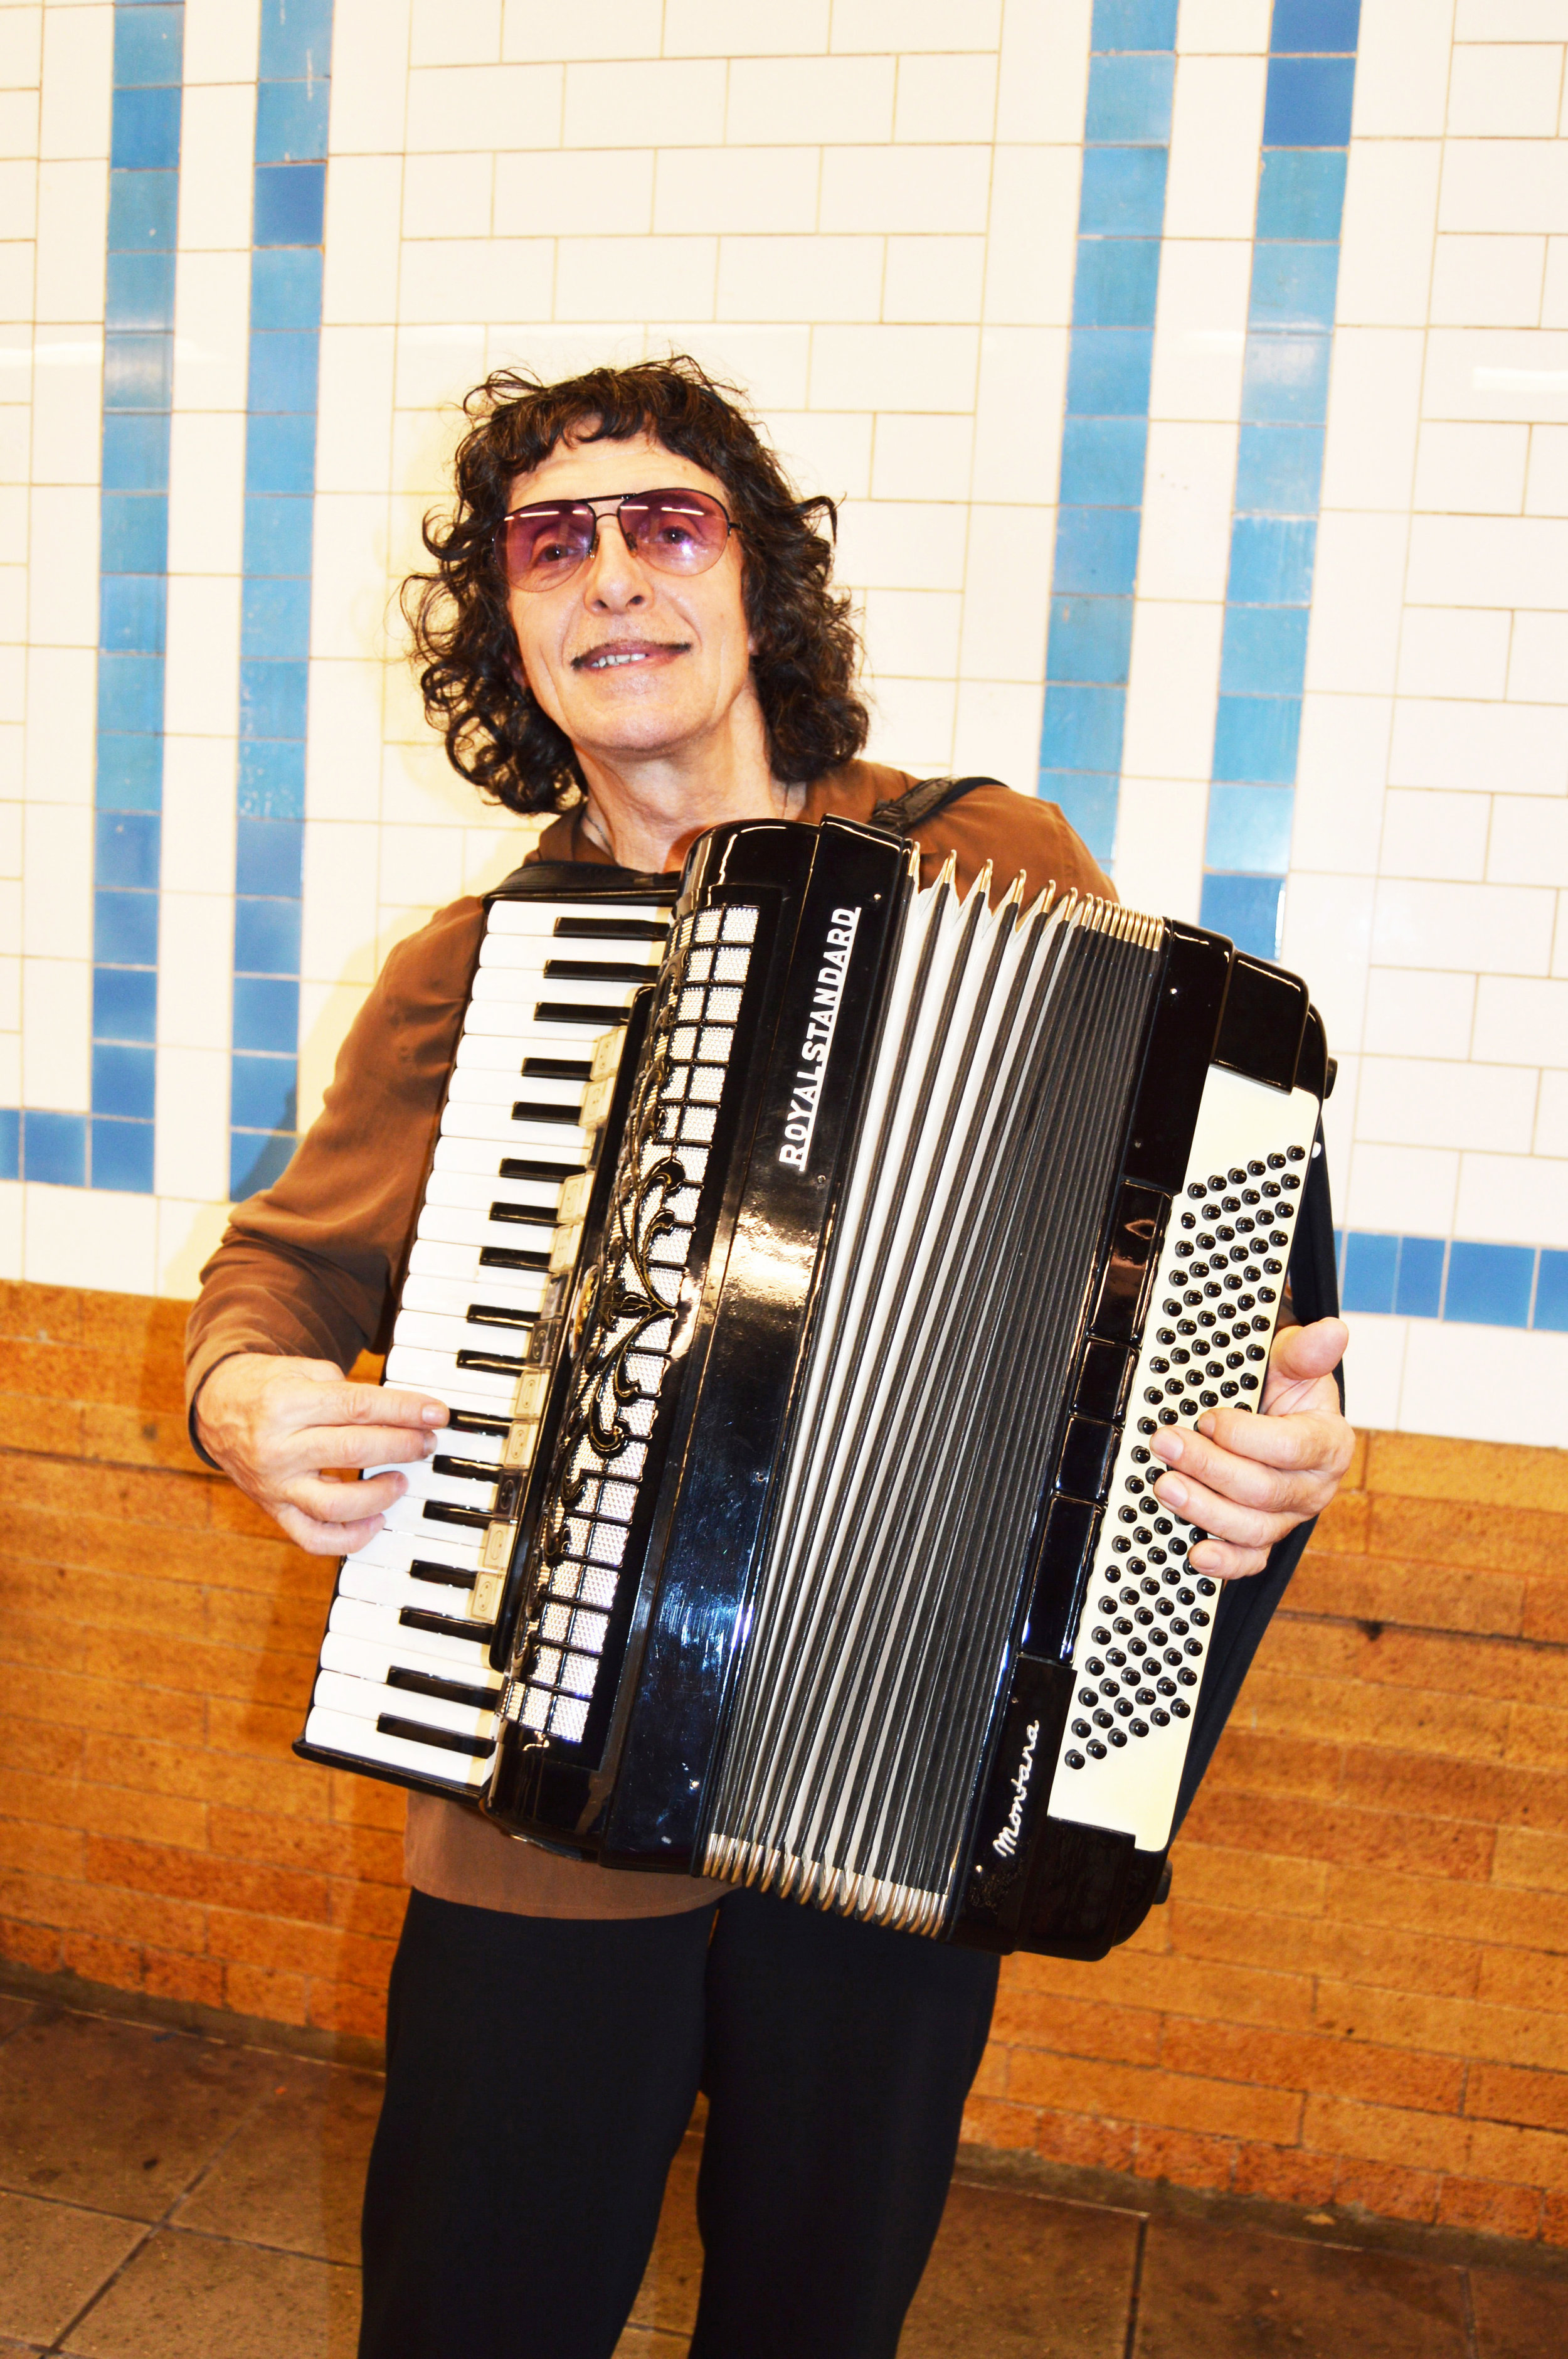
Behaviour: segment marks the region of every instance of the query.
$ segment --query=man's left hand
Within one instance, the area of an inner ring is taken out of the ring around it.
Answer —
[[[1151,1440],[1151,1450],[1172,1469],[1155,1486],[1161,1504],[1209,1536],[1193,1548],[1188,1561],[1195,1571],[1226,1581],[1261,1571],[1271,1548],[1293,1527],[1326,1508],[1351,1462],[1355,1433],[1342,1413],[1333,1374],[1348,1343],[1348,1329],[1336,1318],[1285,1328],[1275,1338],[1259,1414],[1227,1408],[1203,1414],[1194,1431],[1162,1429]]]

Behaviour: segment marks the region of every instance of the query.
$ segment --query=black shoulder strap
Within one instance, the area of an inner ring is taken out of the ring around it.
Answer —
[[[896,833],[906,835],[929,818],[982,786],[1001,786],[1003,782],[991,777],[976,776],[957,779],[939,777],[918,782],[900,795],[874,806],[871,822]]]

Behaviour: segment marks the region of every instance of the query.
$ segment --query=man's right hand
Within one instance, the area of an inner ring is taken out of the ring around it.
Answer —
[[[196,1403],[195,1428],[203,1447],[242,1491],[273,1516],[296,1546],[313,1553],[347,1556],[364,1545],[381,1527],[383,1516],[407,1489],[406,1478],[393,1471],[365,1482],[335,1482],[324,1470],[382,1467],[427,1459],[438,1446],[435,1429],[448,1422],[445,1405],[421,1394],[351,1382],[330,1362],[239,1353],[218,1363],[203,1382]]]

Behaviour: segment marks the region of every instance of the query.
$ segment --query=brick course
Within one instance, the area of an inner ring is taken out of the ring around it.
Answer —
[[[1278,1616],[1175,1854],[1173,1901],[1100,1966],[1021,1957],[1005,1964],[992,2041],[968,2110],[968,2135],[982,2143],[1150,2177],[1568,2244],[1568,1467],[1561,1451],[1371,1434]],[[37,1286],[0,1286],[0,1951],[24,1964],[290,2023],[375,2036],[403,1905],[399,1793],[293,1760],[334,1568],[298,1551],[189,1452],[180,1405],[181,1304]]]

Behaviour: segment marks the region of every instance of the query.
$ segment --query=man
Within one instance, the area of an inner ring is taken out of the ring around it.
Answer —
[[[698,2203],[707,2256],[693,2359],[890,2359],[941,2213],[964,2098],[984,2044],[997,1973],[994,1959],[694,1879],[606,1872],[512,1842],[456,1803],[412,1797],[408,1822],[409,1908],[389,1995],[387,2092],[366,2190],[364,2359],[606,2359],[624,2321],[652,2240],[665,2173],[700,2082],[710,2101]],[[703,829],[744,816],[911,818],[927,877],[953,852],[964,884],[990,858],[998,879],[1110,889],[1056,810],[989,782],[947,802],[855,757],[866,736],[846,601],[833,592],[820,502],[798,502],[741,410],[689,362],[596,371],[556,387],[495,378],[474,397],[452,518],[426,531],[437,571],[410,587],[426,702],[460,770],[513,809],[567,807],[541,840],[543,857],[673,870]],[[363,1545],[406,1485],[395,1470],[349,1487],[322,1469],[393,1468],[431,1453],[446,1409],[416,1394],[348,1385],[341,1371],[389,1320],[480,930],[479,904],[463,899],[393,954],[346,1044],[322,1117],[276,1188],[237,1211],[191,1322],[192,1428],[205,1451],[306,1549],[336,1556]],[[1333,1378],[1346,1331],[1332,1320],[1281,1333],[1259,1419],[1220,1410],[1205,1436],[1161,1436],[1162,1500],[1209,1534],[1191,1560],[1227,1581],[1250,1576],[1331,1497],[1351,1451]]]

